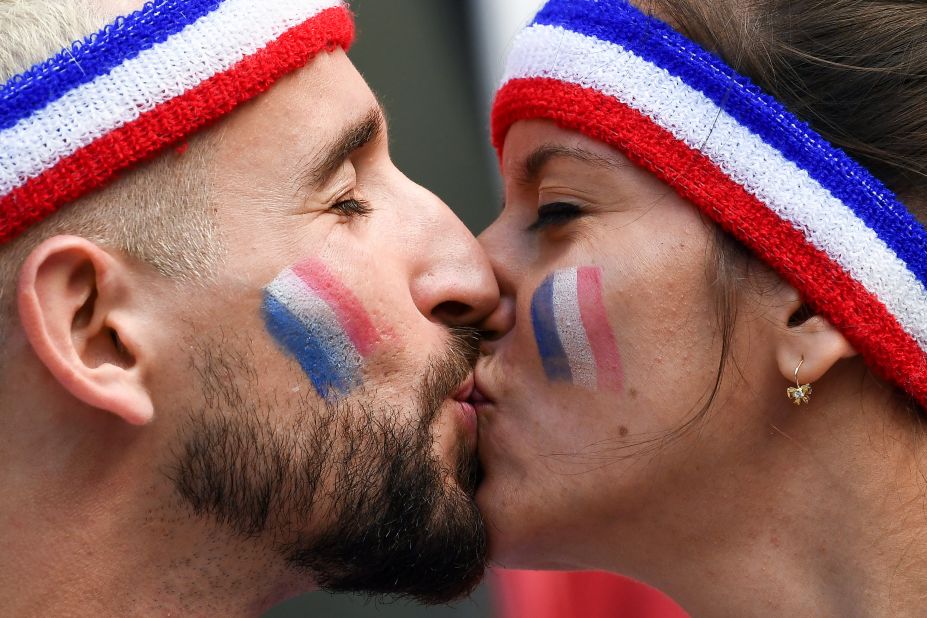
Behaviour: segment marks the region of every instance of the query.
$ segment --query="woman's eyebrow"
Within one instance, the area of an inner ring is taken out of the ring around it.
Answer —
[[[518,175],[519,180],[526,184],[535,184],[547,164],[553,159],[566,158],[604,168],[611,171],[616,171],[626,166],[616,159],[601,155],[582,148],[548,144],[539,146],[526,157],[520,167]]]

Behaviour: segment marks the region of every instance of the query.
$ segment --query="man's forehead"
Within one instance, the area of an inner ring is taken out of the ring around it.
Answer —
[[[294,191],[308,178],[306,170],[319,170],[320,177],[329,167],[326,155],[358,139],[358,135],[370,133],[368,120],[382,118],[379,102],[342,49],[321,54],[305,67],[282,79],[272,88],[254,101],[229,115],[222,123],[222,137],[216,155],[216,167],[232,179],[259,178],[288,192],[286,186]],[[236,191],[258,189],[254,185],[249,189],[239,186]]]
[[[148,0],[88,0],[91,9],[98,15],[106,19],[107,22],[111,21],[117,17],[128,15],[142,8]]]
[[[363,79],[350,61],[345,58],[332,58],[345,55],[339,50],[328,53],[323,53],[311,60],[307,66],[283,78],[274,86],[273,90],[286,90],[288,82],[296,82],[289,86],[301,89],[306,101],[312,99],[318,104],[335,100],[340,101],[343,109],[352,107],[357,110],[356,119],[363,118],[371,107],[380,107]],[[101,26],[122,16],[126,16],[143,8],[151,0],[86,0],[90,8],[102,21]],[[324,110],[325,122],[316,127],[316,134],[331,127],[329,110]],[[269,99],[272,104],[274,99],[265,94],[257,100]],[[299,123],[299,117],[291,117],[292,121]],[[350,123],[351,119],[346,117],[345,124]]]
[[[304,67],[281,79],[270,89],[250,104],[231,114],[226,121],[229,126],[225,132],[241,130],[258,132],[262,135],[288,141],[297,140],[304,144],[327,141],[348,125],[353,124],[364,118],[372,108],[380,108],[376,98],[343,50],[337,50],[320,54]]]
[[[342,108],[357,109],[356,120],[365,116],[368,110],[379,105],[363,79],[348,59],[336,57],[345,55],[339,49],[333,52],[323,53],[312,59],[307,66],[281,79],[272,89],[285,91],[288,87],[302,89],[302,97],[308,103],[311,99],[318,105],[331,101],[340,101]],[[90,8],[101,20],[101,28],[104,23],[109,23],[119,17],[129,15],[143,8],[151,0],[86,0]],[[329,110],[319,110],[325,112],[317,116],[320,120],[324,117],[325,121],[316,127],[315,135],[330,128],[337,130],[332,124]],[[270,106],[275,102],[280,102],[281,97],[268,97],[266,92],[258,101],[267,99]],[[289,119],[299,125],[301,114]],[[346,117],[344,124],[350,123],[351,119]]]

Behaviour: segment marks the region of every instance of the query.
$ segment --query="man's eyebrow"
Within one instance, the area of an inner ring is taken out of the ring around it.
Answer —
[[[525,184],[535,184],[546,166],[551,160],[559,158],[568,158],[614,171],[626,166],[619,161],[581,148],[553,145],[542,145],[530,153],[524,160],[518,171],[518,179]]]
[[[301,190],[312,188],[317,189],[325,185],[344,163],[349,158],[358,150],[382,137],[385,131],[385,118],[382,109],[379,105],[370,109],[363,119],[347,127],[328,143],[299,176],[298,185]]]

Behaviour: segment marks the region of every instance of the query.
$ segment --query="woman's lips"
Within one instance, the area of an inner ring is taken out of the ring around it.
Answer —
[[[486,386],[480,379],[478,375],[474,374],[474,386],[470,393],[469,402],[477,411],[481,408],[494,403],[494,399],[489,395]]]
[[[464,428],[467,444],[471,449],[475,451],[478,440],[478,429],[477,410],[475,406],[468,402],[457,402],[457,413],[459,421]]]

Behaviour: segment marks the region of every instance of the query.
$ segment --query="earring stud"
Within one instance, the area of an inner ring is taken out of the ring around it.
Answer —
[[[799,377],[799,372],[805,360],[803,356],[794,373],[796,387],[787,387],[787,395],[789,399],[794,405],[799,406],[810,403],[810,397],[812,392],[812,388],[811,384],[800,384]]]

